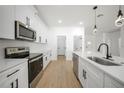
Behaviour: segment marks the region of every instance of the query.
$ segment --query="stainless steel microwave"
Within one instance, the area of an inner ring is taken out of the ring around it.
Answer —
[[[15,38],[18,39],[24,40],[35,41],[36,39],[36,32],[32,29],[28,27],[28,29],[25,24],[24,24],[19,21],[15,21]]]

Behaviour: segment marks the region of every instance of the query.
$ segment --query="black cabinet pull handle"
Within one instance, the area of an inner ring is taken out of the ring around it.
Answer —
[[[84,72],[85,72],[83,68],[83,78],[85,79],[85,73]]]
[[[18,79],[16,79],[16,88],[18,88]]]
[[[14,88],[14,85],[12,81],[11,86],[11,88]]]
[[[16,73],[20,70],[19,69],[15,71],[10,74],[7,75],[7,78]]]
[[[86,79],[87,79],[86,74],[86,72],[83,68],[83,78]]]
[[[87,79],[86,72],[85,70],[85,79]]]

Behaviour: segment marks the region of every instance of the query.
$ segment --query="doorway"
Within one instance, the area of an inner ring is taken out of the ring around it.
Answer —
[[[57,54],[58,58],[63,57],[67,56],[66,55],[65,52],[66,54],[66,36],[57,36]]]

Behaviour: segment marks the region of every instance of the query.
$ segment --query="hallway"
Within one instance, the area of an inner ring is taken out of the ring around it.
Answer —
[[[52,61],[48,66],[44,72],[42,77],[41,78],[41,79],[37,85],[36,87],[39,88],[79,88],[82,86],[78,83],[80,82],[76,79],[76,77],[73,72],[73,65],[71,61],[67,61],[66,62],[65,57],[61,56],[59,56],[57,61]]]

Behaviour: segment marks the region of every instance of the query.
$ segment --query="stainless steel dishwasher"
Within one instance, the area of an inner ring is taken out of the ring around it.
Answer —
[[[79,60],[79,56],[74,53],[73,54],[73,70],[77,78],[78,78],[78,68]]]

